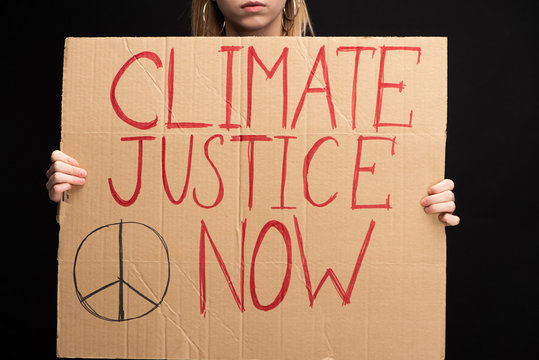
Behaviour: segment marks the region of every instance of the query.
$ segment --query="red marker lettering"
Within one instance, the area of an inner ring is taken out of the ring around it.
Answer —
[[[253,71],[253,58],[263,70],[267,76],[267,79],[271,79],[275,73],[280,64],[282,64],[282,91],[283,97],[282,104],[282,127],[286,129],[287,115],[287,92],[288,88],[287,81],[287,59],[289,48],[285,47],[277,61],[269,71],[260,59],[253,46],[248,47],[248,52],[247,87],[247,105],[246,126],[251,127],[252,99]]]
[[[280,139],[284,140],[283,144],[284,144],[282,165],[281,180],[280,202],[280,206],[272,207],[272,209],[295,209],[296,207],[285,206],[284,195],[286,179],[287,171],[287,164],[288,144],[290,139],[298,139],[294,136],[274,136],[274,138]]]
[[[345,305],[350,303],[353,290],[363,260],[368,247],[375,224],[374,220],[371,220],[367,233],[364,239],[363,244],[359,253],[350,279],[346,291],[332,269],[328,268],[319,283],[313,294],[308,264],[305,255],[302,237],[297,219],[294,215],[294,222],[299,249],[306,283],[306,287],[311,308],[320,290],[327,278],[330,278],[338,294],[342,300],[342,304]]]
[[[338,147],[338,141],[332,137],[328,136],[318,140],[312,147],[309,151],[305,157],[304,162],[303,173],[304,193],[305,199],[309,201],[313,205],[317,207],[322,207],[327,205],[333,201],[337,195],[337,191],[326,201],[322,203],[316,203],[312,198],[309,191],[308,174],[311,161],[319,147],[325,142],[329,140],[333,140]]]
[[[377,132],[379,127],[383,126],[406,127],[412,127],[411,123],[412,123],[413,110],[410,111],[409,123],[385,123],[381,122],[381,114],[383,94],[384,88],[395,88],[402,92],[405,86],[404,82],[396,83],[385,83],[384,78],[385,60],[387,51],[394,51],[398,50],[403,51],[415,51],[418,53],[417,62],[418,65],[420,61],[421,51],[421,47],[404,47],[382,46],[381,49],[379,76],[378,82],[377,99],[375,111],[374,126]]]
[[[223,144],[224,140],[222,135],[217,134],[211,137],[205,142],[204,147],[204,153],[206,158],[210,164],[214,171],[217,177],[219,183],[219,187],[218,192],[216,199],[213,204],[209,205],[205,205],[200,203],[197,197],[196,192],[196,188],[193,188],[193,198],[195,203],[199,206],[203,208],[212,208],[218,205],[222,201],[224,194],[224,188],[222,179],[218,170],[209,156],[209,145],[212,140],[216,138],[219,138],[221,146]]]
[[[278,306],[283,300],[287,292],[290,283],[292,262],[291,243],[290,235],[285,225],[278,221],[273,220],[266,223],[260,232],[253,252],[250,275],[250,290],[253,303],[256,308],[260,310],[267,311],[271,310]],[[286,247],[287,259],[287,267],[280,291],[272,302],[267,305],[263,305],[260,303],[256,293],[255,274],[255,270],[256,258],[263,240],[267,232],[270,228],[275,228],[282,236]]]
[[[108,182],[110,191],[112,196],[117,203],[122,206],[126,207],[132,205],[136,200],[140,192],[141,187],[142,169],[143,147],[143,141],[148,140],[153,140],[156,138],[152,136],[144,136],[140,137],[125,137],[121,138],[121,141],[138,141],[138,153],[137,176],[135,189],[132,196],[127,200],[122,199],[118,194],[113,186],[112,179],[108,177]]]
[[[390,138],[386,137],[372,136],[358,136],[358,142],[353,182],[352,193],[352,209],[379,208],[383,208],[388,210],[391,208],[389,199],[390,199],[389,193],[387,197],[385,203],[379,204],[357,204],[357,190],[359,179],[359,172],[369,172],[374,175],[375,167],[375,163],[369,167],[361,167],[360,164],[362,152],[362,146],[364,141],[373,140],[384,140],[392,142],[391,153],[392,157],[395,153],[394,149],[396,142],[396,137]]]
[[[356,129],[356,113],[357,91],[357,86],[358,66],[361,52],[364,50],[372,51],[372,57],[374,57],[375,52],[376,48],[372,47],[368,47],[356,46],[352,47],[342,46],[337,48],[336,54],[338,55],[339,51],[348,52],[355,52],[354,74],[353,76],[351,109],[352,121],[352,129]]]
[[[168,121],[166,125],[168,129],[175,128],[200,128],[211,127],[213,124],[206,123],[184,122],[172,122],[173,115],[172,111],[174,92],[174,72],[175,68],[174,59],[174,48],[172,48],[170,52],[169,60],[168,77]]]
[[[132,63],[141,59],[146,58],[154,62],[157,68],[161,68],[162,64],[160,59],[158,55],[152,52],[145,51],[137,54],[131,57],[120,69],[114,78],[110,90],[110,100],[113,108],[116,113],[121,120],[134,127],[143,130],[151,128],[155,126],[158,120],[157,114],[154,120],[147,122],[142,122],[136,121],[128,117],[123,111],[120,107],[117,101],[116,96],[116,88],[119,81],[122,76],[126,70]]]
[[[232,99],[233,81],[233,60],[234,52],[238,51],[244,47],[242,46],[222,46],[219,52],[227,52],[227,60],[226,83],[226,120],[224,124],[220,124],[219,127],[224,128],[228,130],[232,128],[239,128],[241,124],[232,124],[231,121]]]
[[[186,176],[182,193],[178,200],[175,200],[170,190],[166,173],[166,143],[165,136],[162,137],[162,179],[164,187],[165,192],[167,196],[172,203],[177,205],[182,203],[186,196],[189,183],[191,168],[192,157],[193,145],[193,135],[191,135],[190,140],[187,164]]]
[[[255,141],[272,141],[272,139],[264,135],[239,135],[237,136],[232,136],[231,141],[248,141],[248,153],[249,175],[249,198],[248,202],[249,210],[251,210],[253,206],[254,191],[254,145]]]
[[[206,311],[206,280],[205,269],[206,265],[205,256],[205,240],[207,236],[226,281],[229,287],[233,297],[238,307],[241,312],[245,311],[244,302],[244,245],[245,241],[246,219],[242,223],[241,257],[240,264],[240,293],[239,296],[232,282],[226,266],[218,250],[209,233],[205,223],[202,219],[201,224],[200,240],[199,255],[199,275],[200,297],[200,311],[205,317]]]
[[[300,114],[305,101],[306,95],[308,93],[325,93],[329,111],[331,121],[331,125],[332,129],[336,129],[335,111],[330,89],[328,70],[326,59],[325,50],[325,44],[320,49],[314,63],[309,76],[304,90],[300,99],[294,115],[291,127],[293,129],[295,128],[297,120]],[[314,77],[319,63],[321,64],[322,68],[324,83],[324,87],[316,88],[311,88],[310,86],[312,81]]]

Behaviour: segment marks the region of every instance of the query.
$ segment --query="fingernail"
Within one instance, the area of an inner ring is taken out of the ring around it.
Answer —
[[[80,169],[79,172],[79,176],[84,177],[88,174],[87,173],[84,169]]]

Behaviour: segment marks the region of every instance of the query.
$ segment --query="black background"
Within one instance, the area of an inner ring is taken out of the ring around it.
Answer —
[[[457,212],[463,221],[457,228],[448,228],[446,359],[466,359],[536,359],[539,341],[537,308],[539,304],[538,287],[538,191],[537,158],[539,98],[537,14],[531,1],[348,1],[307,1],[317,36],[447,36],[449,43],[449,96],[446,176],[456,182]],[[9,335],[3,348],[6,353],[19,354],[18,358],[47,359],[55,357],[56,334],[57,242],[56,205],[48,200],[45,184],[50,153],[59,146],[60,132],[61,84],[64,38],[70,36],[189,36],[190,1],[110,1],[87,1],[21,2],[2,9],[3,42],[2,61],[4,127],[2,185],[8,219],[4,220],[2,290],[4,327]]]

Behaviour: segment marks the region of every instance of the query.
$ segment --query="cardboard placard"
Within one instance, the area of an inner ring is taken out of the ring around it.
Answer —
[[[67,193],[59,209],[60,228],[58,306],[58,355],[62,357],[98,357],[200,359],[437,359],[444,358],[445,326],[445,229],[435,216],[426,215],[420,203],[429,186],[443,179],[446,134],[447,78],[447,40],[435,37],[327,38],[214,38],[72,38],[66,39],[62,115],[62,150],[77,159],[88,172],[86,184]]]

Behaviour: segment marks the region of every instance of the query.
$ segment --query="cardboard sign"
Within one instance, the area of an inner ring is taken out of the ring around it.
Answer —
[[[70,38],[66,40],[62,121],[62,150],[77,159],[88,172],[86,184],[69,192],[59,208],[60,229],[58,307],[58,355],[62,357],[95,357],[195,359],[433,359],[444,358],[445,318],[445,231],[435,215],[426,215],[420,203],[429,186],[444,178],[446,107],[446,38],[184,38]]]

